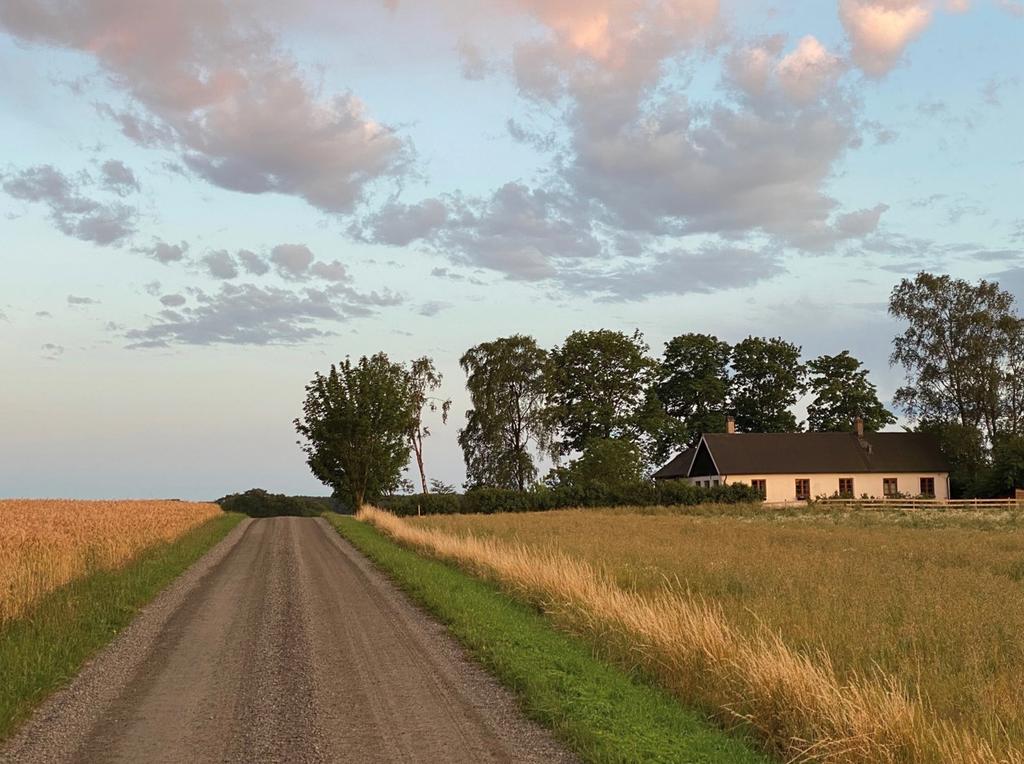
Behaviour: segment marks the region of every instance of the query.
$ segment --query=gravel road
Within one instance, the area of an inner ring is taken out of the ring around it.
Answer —
[[[442,627],[417,609],[322,519],[278,518],[244,522],[154,601],[64,689],[50,698],[0,751],[2,762],[467,762],[568,762],[574,759],[543,730],[523,717],[510,694],[468,660]]]

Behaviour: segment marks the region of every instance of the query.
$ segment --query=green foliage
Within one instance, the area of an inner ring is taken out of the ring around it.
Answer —
[[[392,363],[383,352],[368,358],[364,356],[355,365],[347,358],[324,376],[318,372],[306,389],[303,418],[295,420],[296,431],[305,439],[300,443],[313,474],[350,505],[357,507],[394,489],[408,460],[410,434],[416,426],[416,411],[408,373],[400,364]]]
[[[704,432],[725,432],[730,387],[728,367],[732,350],[730,345],[711,335],[690,333],[675,337],[666,343],[664,356],[659,369],[657,385],[657,396],[663,404],[668,415],[678,422],[678,426],[658,451],[659,460],[664,461],[672,451],[694,444]]]
[[[992,450],[992,461],[990,487],[990,492],[997,496],[1013,496],[1015,489],[1024,488],[1024,436],[1016,435],[1008,435],[998,438]]]
[[[674,698],[627,671],[607,665],[596,658],[592,647],[559,631],[534,609],[505,596],[497,588],[442,563],[405,550],[369,526],[349,519],[331,518],[338,532],[374,561],[389,577],[442,621],[471,655],[517,694],[528,716],[547,726],[586,762],[758,762],[766,760],[741,740],[715,728],[699,714],[682,707]]]
[[[780,338],[749,337],[733,347],[731,394],[738,429],[747,432],[798,432],[801,428],[790,409],[805,390],[805,367],[799,363],[801,348]]]
[[[455,486],[451,484],[449,484],[437,479],[432,479],[430,482],[430,489],[432,493],[447,495],[457,493]]]
[[[630,439],[638,443],[643,431],[642,425],[648,402],[647,394],[652,382],[656,364],[648,355],[648,347],[639,331],[629,335],[622,332],[602,329],[594,331],[576,331],[569,335],[561,346],[551,350],[550,397],[553,408],[551,413],[557,423],[561,440],[558,447],[563,455],[581,451],[592,440]]]
[[[504,512],[529,512],[578,507],[619,507],[694,506],[713,503],[720,504],[759,503],[761,498],[751,486],[743,484],[720,485],[704,488],[681,481],[641,481],[601,487],[589,486],[535,486],[527,491],[497,488],[475,488],[462,495],[423,495],[386,497],[378,502],[381,507],[401,516],[436,514],[490,514]]]
[[[388,510],[400,516],[408,516],[446,514],[455,514],[465,512],[463,496],[455,493],[430,493],[428,494],[397,495],[381,497],[376,503],[380,508]]]
[[[889,313],[907,324],[903,333],[894,338],[891,361],[902,365],[906,372],[906,384],[897,391],[895,400],[910,416],[921,421],[948,422],[980,430],[985,444],[992,444],[1002,432],[1017,433],[1020,429],[1021,369],[1022,323],[1013,310],[1013,296],[999,288],[998,283],[981,280],[976,285],[945,275],[937,276],[922,272],[912,281],[906,278],[894,288],[890,298]]]
[[[140,608],[220,540],[243,518],[239,514],[225,514],[208,521],[169,544],[157,544],[143,552],[122,569],[97,571],[70,583],[46,595],[29,613],[0,627],[0,740],[10,733],[16,723],[51,692],[74,677],[87,659],[131,622]]]
[[[217,504],[226,512],[234,512],[254,517],[294,516],[307,517],[315,517],[326,511],[340,509],[338,503],[328,498],[290,496],[269,493],[261,489],[251,489],[243,493],[228,495],[217,500]]]
[[[547,403],[549,361],[547,352],[538,347],[533,337],[515,335],[480,344],[469,349],[459,361],[467,376],[467,386],[473,407],[466,412],[467,425],[458,435],[467,470],[467,485],[524,489],[535,479],[537,471],[532,450],[548,451],[551,444],[551,426]]]
[[[610,438],[595,438],[586,442],[581,455],[565,467],[552,470],[548,482],[557,487],[564,487],[583,494],[594,493],[608,494],[642,483],[644,479],[644,458],[640,447],[630,440]]]
[[[921,422],[917,429],[936,438],[940,448],[950,464],[950,487],[952,498],[973,498],[987,495],[991,482],[990,468],[985,453],[982,433],[978,428],[954,422]]]
[[[808,428],[813,431],[853,431],[855,417],[862,417],[866,431],[876,432],[897,420],[879,401],[876,387],[868,379],[868,370],[863,367],[860,361],[845,350],[837,355],[823,355],[808,362],[807,367],[810,373],[808,387],[815,399],[808,405]]]

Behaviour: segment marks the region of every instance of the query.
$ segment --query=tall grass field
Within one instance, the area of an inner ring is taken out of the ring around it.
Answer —
[[[862,512],[782,513],[735,509],[724,515],[707,508],[694,512],[607,510],[573,510],[531,514],[440,516],[403,520],[369,508],[361,516],[403,543],[502,583],[512,592],[542,608],[564,628],[588,638],[607,658],[646,674],[685,703],[714,714],[725,727],[743,727],[780,759],[847,762],[1024,761],[1024,515],[963,513],[889,514]]]
[[[0,582],[0,625],[24,612],[44,595],[73,580],[94,571],[115,569],[123,565],[144,549],[160,542],[169,542],[221,513],[218,505],[175,501],[0,500]]]

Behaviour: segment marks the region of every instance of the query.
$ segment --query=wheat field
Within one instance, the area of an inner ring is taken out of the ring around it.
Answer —
[[[591,640],[608,658],[651,675],[686,704],[703,708],[727,726],[742,725],[782,759],[845,762],[1024,761],[1024,696],[1017,678],[1024,673],[1024,600],[1020,573],[1024,552],[1024,532],[1019,517],[890,518],[879,516],[687,516],[671,513],[589,510],[489,516],[449,516],[402,520],[368,508],[362,517],[402,542],[497,580],[549,612],[561,625]]]
[[[220,509],[216,504],[167,501],[0,500],[0,624],[23,614],[45,594],[93,570],[118,568],[145,549],[161,542],[170,542],[220,513]]]

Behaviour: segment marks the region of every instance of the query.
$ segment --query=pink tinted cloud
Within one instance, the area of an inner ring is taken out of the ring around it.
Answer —
[[[853,61],[868,75],[876,78],[885,75],[899,62],[908,44],[929,25],[932,15],[930,3],[920,0],[840,0],[839,5],[840,18],[851,44]]]
[[[322,98],[307,84],[296,62],[278,46],[275,37],[252,21],[260,7],[256,0],[230,4],[221,0],[181,0],[162,2],[131,0],[88,0],[41,3],[31,0],[11,0],[0,5],[0,25],[23,40],[89,52],[156,122],[145,143],[161,142],[179,150],[191,170],[218,186],[251,193],[278,192],[297,196],[328,212],[350,211],[370,180],[402,172],[406,145],[392,130],[370,118],[360,100],[348,93]],[[150,122],[131,112],[116,113],[107,106],[104,111],[121,123],[129,137],[138,134],[127,127]]]

